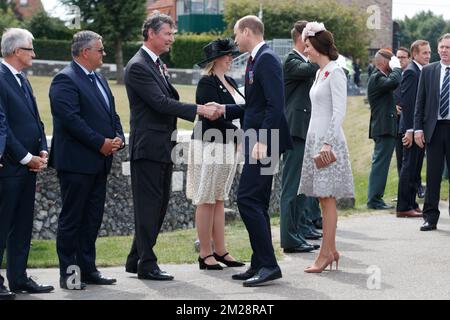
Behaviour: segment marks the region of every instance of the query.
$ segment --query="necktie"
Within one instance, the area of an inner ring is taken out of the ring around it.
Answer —
[[[155,62],[155,64],[157,67],[160,73],[160,74],[164,80],[167,85],[167,80],[162,69],[161,65],[161,61],[158,57]]]
[[[446,70],[445,74],[441,91],[440,100],[440,104],[439,113],[442,118],[445,119],[447,118],[449,112],[449,108],[450,80],[450,67],[447,67]]]
[[[109,107],[108,103],[100,90],[98,86],[96,76],[94,72],[93,72],[89,74],[88,75],[91,80],[95,91],[97,95],[101,100],[103,103],[105,108],[109,113]]]
[[[252,69],[253,67],[253,60],[251,55],[250,55],[247,62],[246,71],[245,69],[246,84],[251,84],[253,81]]]
[[[20,79],[21,87],[23,91],[29,107],[33,112],[34,114],[35,112],[35,107],[33,101],[31,97],[32,95],[30,90],[29,89],[24,76],[20,73],[16,73],[17,77]]]

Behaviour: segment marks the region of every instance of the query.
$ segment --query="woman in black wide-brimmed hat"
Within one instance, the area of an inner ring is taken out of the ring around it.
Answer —
[[[224,231],[225,221],[224,202],[228,197],[235,174],[237,163],[237,155],[235,141],[231,134],[239,127],[239,120],[235,123],[222,117],[213,121],[200,116],[194,128],[190,146],[188,166],[186,195],[197,207],[195,215],[196,226],[200,243],[200,254],[198,259],[200,269],[217,270],[223,270],[218,261],[230,267],[237,267],[245,265],[235,260],[227,251],[225,244]],[[240,54],[232,39],[217,39],[204,47],[205,59],[197,64],[204,69],[203,76],[199,81],[196,93],[196,102],[200,104],[215,102],[222,104],[245,104],[244,98],[237,88],[236,81],[224,74],[230,69],[233,58]]]

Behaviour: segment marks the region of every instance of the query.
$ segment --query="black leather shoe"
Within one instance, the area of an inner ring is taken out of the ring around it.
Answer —
[[[138,279],[149,280],[168,281],[172,280],[175,278],[167,272],[157,269],[151,271],[143,273],[138,273]]]
[[[430,231],[435,230],[437,229],[437,225],[436,224],[428,223],[430,222],[426,222],[421,226],[420,231]]]
[[[245,271],[245,272],[232,275],[232,279],[235,280],[246,280],[251,278],[256,274],[257,270],[254,269],[250,267],[250,268]]]
[[[311,246],[315,249],[314,250],[320,249],[320,245],[317,244],[307,243],[307,245]]]
[[[310,240],[318,240],[322,238],[323,236],[322,234],[317,232],[311,231],[310,233],[305,235],[305,239]]]
[[[10,290],[16,293],[21,293],[25,292],[33,294],[45,293],[49,293],[53,291],[55,287],[48,285],[41,285],[37,284],[30,276],[24,283],[16,285],[10,285]]]
[[[138,272],[137,268],[137,264],[133,265],[129,264],[126,264],[125,269],[126,272],[129,273],[137,274]]]
[[[212,257],[214,257],[214,255],[209,255],[203,258],[199,257],[198,256],[199,268],[201,270],[223,270],[223,267],[219,264],[218,263],[214,264],[208,264],[205,262],[207,258]]]
[[[16,296],[15,293],[12,292],[7,289],[4,285],[0,285],[0,300],[14,300]]]
[[[243,282],[243,286],[246,287],[252,287],[261,285],[270,281],[272,281],[278,279],[282,277],[282,274],[280,269],[278,266],[273,268],[268,268],[264,267],[259,270],[255,276]]]
[[[394,206],[386,204],[387,203],[382,203],[384,204],[371,205],[367,205],[368,210],[369,209],[380,210],[386,210],[393,209],[394,207]]]
[[[322,220],[320,219],[316,220],[313,223],[316,229],[321,230],[322,230],[323,225],[322,224]]]
[[[299,246],[291,248],[287,248],[283,249],[283,252],[286,253],[304,253],[309,252],[313,250],[315,250],[313,245],[305,244],[304,244],[299,245]]]
[[[85,290],[86,288],[86,283],[82,282],[81,282],[77,285],[74,283],[68,283],[68,278],[70,277],[60,277],[60,287],[61,289],[70,290]]]
[[[89,274],[83,275],[82,274],[81,281],[86,284],[103,285],[111,285],[117,282],[117,280],[113,278],[104,277],[99,271],[96,271]]]

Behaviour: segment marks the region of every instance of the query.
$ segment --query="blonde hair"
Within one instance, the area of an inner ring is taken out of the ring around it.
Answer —
[[[203,67],[202,75],[206,75],[210,76],[214,74],[213,70],[214,68],[215,62],[214,60],[209,62],[208,62],[204,68]]]

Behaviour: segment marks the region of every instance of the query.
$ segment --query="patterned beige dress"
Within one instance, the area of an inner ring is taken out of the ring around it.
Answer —
[[[229,199],[229,193],[235,176],[237,165],[240,160],[240,156],[236,151],[236,147],[233,142],[225,144],[212,142],[207,142],[193,139],[190,144],[189,151],[187,177],[186,197],[192,200],[193,205],[208,204],[214,204],[218,201],[224,201]],[[235,93],[233,97],[237,104],[245,104],[245,101],[239,94]],[[239,122],[232,122],[238,126]]]
[[[344,71],[337,65],[335,61],[331,61],[322,71],[318,71],[314,84],[310,91],[310,95],[312,106],[312,113],[307,135],[300,183],[298,194],[305,194],[306,196],[319,197],[350,198],[354,197],[354,186],[348,150],[342,126],[346,111],[347,101],[347,80]],[[332,150],[336,155],[337,161],[325,168],[319,170],[315,166],[313,157],[319,153],[325,142],[332,146]]]

